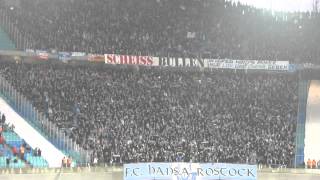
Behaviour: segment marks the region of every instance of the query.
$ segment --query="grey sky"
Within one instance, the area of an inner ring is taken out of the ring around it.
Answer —
[[[229,0],[232,1],[239,1],[246,4],[255,6],[256,7],[260,8],[271,9],[275,11],[287,11],[291,12],[298,11],[311,11],[312,9],[313,0]]]

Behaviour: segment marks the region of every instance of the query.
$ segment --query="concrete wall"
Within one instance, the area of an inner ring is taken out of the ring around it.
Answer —
[[[307,108],[306,113],[305,135],[304,163],[305,162],[307,162],[309,158],[311,160],[315,159],[316,161],[320,160],[320,140],[317,138],[320,137],[320,85],[320,81],[318,80],[312,80],[310,86],[308,96]]]

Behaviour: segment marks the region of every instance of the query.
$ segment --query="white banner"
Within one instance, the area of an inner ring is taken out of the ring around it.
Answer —
[[[123,174],[123,180],[257,180],[257,166],[255,165],[236,164],[216,163],[137,163],[135,164],[125,164]]]
[[[74,57],[82,57],[86,55],[86,53],[84,52],[71,52],[71,56]]]
[[[207,67],[205,63],[204,59],[196,58],[183,58],[165,57],[160,57],[159,60],[159,65],[161,66],[165,66],[182,67]]]
[[[221,59],[212,59],[190,58],[185,58],[163,57],[141,56],[126,55],[110,54],[105,54],[105,64],[118,64],[137,65],[160,66],[185,67],[197,67],[201,68],[224,69],[233,69],[264,70],[287,71],[291,68],[290,67],[289,61],[280,61],[258,60],[243,60]]]
[[[251,60],[240,60],[222,59],[205,59],[208,68],[213,68],[220,69],[218,68],[227,69],[241,69],[260,70],[271,70],[284,71],[288,71],[289,69],[289,61],[271,61]]]
[[[158,57],[146,56],[141,56],[127,55],[109,54],[105,54],[105,63],[108,64],[119,64],[134,65],[138,65],[155,66],[159,66],[159,59]]]

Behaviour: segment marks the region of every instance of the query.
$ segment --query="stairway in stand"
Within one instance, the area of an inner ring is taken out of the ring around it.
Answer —
[[[29,147],[13,130],[7,129],[1,133],[5,141],[5,143],[4,144],[0,144],[0,168],[21,168],[30,167],[41,168],[48,167],[48,164],[44,158],[39,155],[35,151],[30,148],[25,148],[24,158],[21,157],[19,152],[20,148],[23,144],[24,147]],[[14,149],[15,148],[18,153],[18,155],[14,156],[13,148]],[[7,158],[9,161],[9,165],[7,165]]]
[[[0,27],[0,50],[15,50],[15,43],[14,45],[13,41],[11,41],[7,33]]]

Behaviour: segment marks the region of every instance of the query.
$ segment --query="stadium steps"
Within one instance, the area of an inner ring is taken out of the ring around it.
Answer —
[[[24,159],[25,160],[19,159],[18,158],[18,162],[16,166],[9,168],[21,168],[28,167],[43,168],[48,167],[48,163],[47,162],[43,157],[39,156],[34,156],[33,154],[33,150],[30,151],[32,152],[25,152]],[[12,150],[13,147],[16,147],[18,151],[20,147],[23,143],[23,140],[14,132],[9,130],[2,133],[6,141],[6,146],[7,144],[8,148]],[[13,157],[13,155],[11,151],[8,153],[9,157]],[[1,169],[1,164],[0,167]]]
[[[32,153],[27,153],[26,155],[25,153],[25,158],[28,163],[30,163],[31,166],[35,168],[43,168],[48,167],[48,164],[44,158],[40,156],[41,157],[37,156],[33,156]]]
[[[0,145],[0,152],[2,152],[3,153],[1,157],[0,158],[0,168],[23,168],[28,167],[25,162],[18,158],[19,157],[14,157],[13,154],[7,144],[3,144],[5,145]],[[6,163],[7,158],[10,158],[10,163],[8,167]]]
[[[0,50],[13,50],[17,49],[15,48],[15,44],[10,39],[6,32],[0,27]]]

